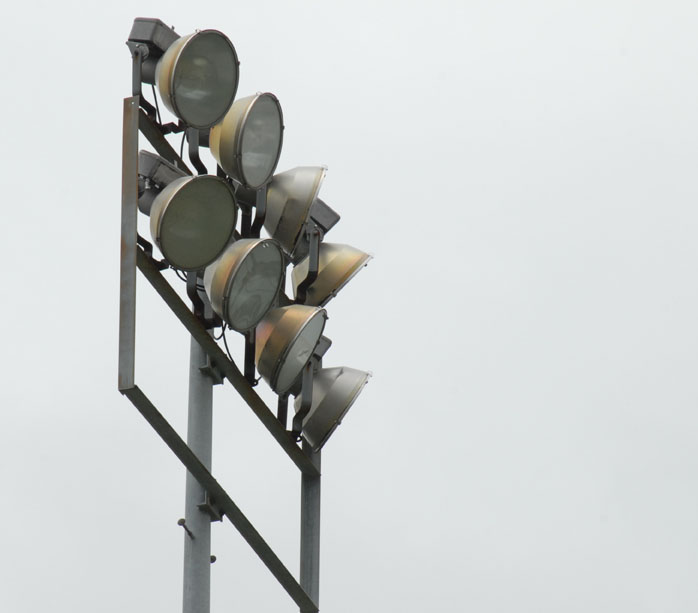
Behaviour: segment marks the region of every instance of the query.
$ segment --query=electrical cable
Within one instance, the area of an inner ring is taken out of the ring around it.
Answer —
[[[226,334],[225,333],[228,327],[224,325],[222,336],[227,355],[231,362],[235,362],[234,361],[230,352],[227,342]]]
[[[227,323],[223,322],[221,330],[221,332],[217,337],[214,333],[214,340],[219,340],[222,338],[226,328],[226,324]]]
[[[178,269],[170,265],[170,268],[175,271],[175,273],[180,280],[186,282],[187,282],[187,276]],[[205,287],[203,284],[197,283],[196,285],[196,289],[205,292]]]

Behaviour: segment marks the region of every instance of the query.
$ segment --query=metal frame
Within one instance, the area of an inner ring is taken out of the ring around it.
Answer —
[[[279,582],[303,613],[317,613],[319,590],[320,481],[321,456],[304,443],[302,450],[297,444],[295,438],[265,404],[238,368],[222,351],[200,320],[187,306],[160,272],[161,266],[140,244],[137,232],[138,198],[138,135],[139,129],[160,155],[187,173],[192,173],[166,140],[159,128],[141,108],[142,102],[138,94],[124,100],[123,128],[119,345],[118,390],[128,398],[206,492],[206,498],[217,514],[226,516]],[[230,382],[301,472],[300,582],[296,580],[196,454],[179,435],[135,382],[135,333],[137,268],[141,272],[182,323],[208,358],[211,367]]]

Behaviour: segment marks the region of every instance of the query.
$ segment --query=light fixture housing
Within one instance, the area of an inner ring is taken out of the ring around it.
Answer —
[[[221,32],[209,29],[200,31],[178,38],[168,46],[155,68],[155,79],[164,104],[170,111],[190,127],[205,130],[222,120],[233,103],[237,90],[239,74],[239,63],[235,49],[230,40]]]
[[[315,452],[320,450],[337,427],[364,387],[370,377],[371,373],[347,367],[336,367],[332,368],[321,368],[314,374],[312,400],[311,407],[303,422],[301,434]],[[296,412],[300,411],[301,395],[296,397],[294,405]]]
[[[372,256],[358,249],[348,245],[331,243],[320,243],[319,250],[318,273],[316,278],[307,288],[304,304],[314,306],[324,306],[366,265]],[[308,275],[309,260],[307,256],[293,269],[292,278],[294,295],[297,295],[298,287]]]
[[[256,327],[256,342],[255,359],[258,372],[274,391],[280,394],[286,392],[293,384],[311,357],[324,329],[327,315],[324,309],[302,305],[291,305],[270,310]]]
[[[217,261],[207,267],[204,276],[205,290],[215,312],[233,329],[239,332],[245,332],[255,327],[271,307],[278,294],[284,277],[285,265],[284,255],[275,240],[269,239],[240,239],[229,245]]]
[[[283,116],[278,99],[272,93],[259,93],[235,101],[221,122],[213,126],[210,131],[209,144],[213,156],[224,171],[245,187],[256,190],[269,181],[278,163],[283,140]]]
[[[292,254],[307,220],[309,216],[311,207],[316,199],[327,171],[326,167],[298,167],[291,170],[276,174],[268,185],[267,190],[266,216],[264,222],[264,226],[269,235],[279,241],[286,254]]]
[[[163,158],[147,150],[140,150],[138,157],[139,191],[138,207],[140,211],[149,216],[153,201],[163,188],[177,178],[188,176],[185,172]]]
[[[237,208],[234,194],[228,183],[222,179],[211,175],[181,177],[168,184],[154,199],[150,212],[150,227],[153,240],[169,263],[175,268],[186,271],[192,271],[202,269],[219,257],[233,237],[237,215]]]

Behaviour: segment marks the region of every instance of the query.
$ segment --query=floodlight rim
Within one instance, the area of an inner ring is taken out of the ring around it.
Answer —
[[[228,273],[223,289],[223,295],[221,301],[221,316],[232,329],[241,333],[245,333],[255,328],[271,309],[274,302],[278,295],[284,280],[285,260],[285,256],[283,250],[278,242],[272,238],[251,238],[247,239],[240,239],[230,244],[226,249],[244,241],[250,241],[245,246],[237,261]],[[274,294],[269,304],[257,321],[249,327],[242,329],[232,326],[228,318],[228,311],[227,307],[229,300],[230,289],[235,279],[236,274],[242,265],[247,256],[255,249],[261,246],[264,243],[273,243],[279,253],[281,266]],[[225,252],[220,257],[224,255]]]
[[[240,123],[235,146],[235,157],[238,161],[241,178],[245,179],[244,183],[246,187],[257,190],[269,183],[278,165],[283,147],[283,140],[285,128],[282,108],[279,100],[277,96],[270,92],[257,92],[247,107]],[[251,112],[257,102],[261,97],[270,97],[274,103],[278,111],[280,123],[280,135],[275,159],[270,171],[262,182],[258,185],[253,185],[247,182],[242,161],[242,142],[248,119]]]
[[[230,243],[234,236],[238,213],[238,204],[233,190],[227,181],[215,175],[187,175],[176,179],[170,183],[158,194],[157,198],[165,194],[167,197],[156,217],[155,229],[152,224],[152,208],[151,211],[151,234],[154,241],[165,258],[168,263],[175,269],[185,272],[191,272],[200,270],[205,268],[216,260]],[[213,179],[225,185],[232,199],[234,215],[230,233],[223,248],[212,260],[201,266],[195,267],[184,267],[174,264],[167,254],[160,239],[163,221],[170,205],[176,196],[187,186],[198,180],[209,180]]]
[[[178,40],[184,39],[176,53],[172,59],[172,66],[168,80],[168,97],[173,109],[175,115],[188,126],[202,131],[207,130],[221,121],[227,113],[235,100],[239,84],[239,67],[240,63],[234,46],[228,36],[219,30],[215,29],[206,29],[202,30],[196,30],[189,34],[183,36],[179,39],[173,42],[173,45],[177,44]],[[174,93],[174,77],[178,61],[185,48],[197,37],[205,34],[215,34],[220,36],[231,48],[236,69],[236,77],[230,102],[222,114],[213,121],[205,125],[195,125],[187,121],[183,118],[180,110],[178,107]]]
[[[328,165],[318,165],[316,166],[297,166],[276,174],[280,175],[306,169],[311,169],[315,171],[319,171],[319,175],[315,183],[312,195],[305,204],[304,211],[303,220],[298,226],[292,239],[289,241],[282,240],[278,238],[284,252],[292,256],[296,249],[304,227],[308,221],[313,202],[317,199],[328,172]],[[269,234],[273,236],[278,233],[279,228],[285,218],[283,209],[282,210],[275,228],[271,229],[267,227],[266,222],[269,218],[268,214],[265,220],[265,228]],[[271,189],[274,180],[275,174],[266,186],[267,190]],[[286,249],[285,242],[290,242],[290,247]],[[268,192],[267,194],[267,211],[269,206]]]
[[[250,189],[257,190],[268,184],[273,177],[275,171],[278,165],[283,147],[283,139],[285,128],[282,108],[279,100],[277,96],[270,92],[258,92],[240,100],[250,99],[246,102],[246,108],[237,120],[235,128],[235,140],[233,144],[233,153],[232,158],[236,167],[236,173],[244,187]],[[249,116],[258,100],[263,97],[270,97],[275,104],[278,111],[280,122],[280,136],[277,150],[274,162],[264,180],[260,183],[255,185],[247,181],[242,161],[242,142]],[[224,121],[225,117],[219,123]]]
[[[316,309],[315,313],[308,317],[298,330],[291,341],[287,343],[277,359],[272,372],[273,377],[270,377],[270,387],[276,391],[277,385],[283,364],[285,363],[292,347],[310,323],[320,314],[323,318],[323,324],[319,334],[318,339],[322,336],[328,317],[326,310],[320,307],[310,307]],[[285,390],[278,390],[277,393],[285,393],[294,383],[293,379],[291,383]],[[301,370],[307,365],[306,361]],[[311,353],[308,361],[313,357]],[[300,306],[307,306],[305,305],[297,305]]]
[[[315,452],[319,451],[326,443],[341,423],[344,417],[359,397],[373,375],[371,371],[365,371],[346,366],[329,367],[320,368],[316,376],[322,376],[322,373],[333,370],[349,370],[362,373],[363,376],[354,389],[346,405],[333,422],[331,427],[319,441],[315,443],[311,442],[304,433],[306,424],[308,423],[319,408],[322,401],[313,407],[305,418],[302,426],[301,435]],[[300,395],[295,400],[295,405],[299,406]],[[342,374],[341,372],[333,381],[333,384]],[[331,390],[332,386],[327,388],[327,394]]]
[[[326,298],[321,302],[314,304],[308,302],[310,290],[317,281],[317,279],[311,283],[306,292],[306,301],[303,303],[309,306],[316,306],[323,307],[331,300],[364,268],[365,268],[374,257],[371,253],[365,252],[351,245],[340,243],[329,243],[321,242],[319,247],[320,251],[320,258],[323,248],[346,247],[360,252],[364,255],[360,259],[360,263],[347,275],[343,278],[342,282],[329,292]],[[309,254],[295,266],[291,272],[294,295],[294,299],[297,295],[297,288],[304,279],[300,279],[297,284],[294,277],[294,273],[301,263],[306,261],[309,257]],[[317,271],[319,276],[321,271]]]
[[[319,451],[326,444],[330,437],[335,431],[341,423],[344,417],[356,401],[368,383],[372,375],[367,371],[363,371],[365,375],[354,391],[349,401],[334,422],[333,425],[317,445],[311,445],[314,451]]]

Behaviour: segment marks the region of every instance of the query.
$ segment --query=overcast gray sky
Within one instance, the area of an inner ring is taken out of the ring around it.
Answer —
[[[2,44],[4,233],[2,410],[0,414],[0,610],[7,613],[173,611],[181,608],[184,469],[116,387],[121,128],[122,98],[130,94],[130,57],[124,44],[135,16],[159,17],[184,35],[198,28],[219,28],[233,40],[241,62],[240,96],[271,90],[282,103],[286,128],[279,170],[322,163],[330,167],[320,196],[343,216],[327,238],[372,252],[376,258],[328,306],[327,334],[335,341],[324,363],[371,370],[375,375],[324,450],[321,609],[327,613],[457,611],[485,613],[692,612],[698,610],[698,577],[697,247],[698,4],[678,1],[357,1],[159,2],[125,0],[114,4],[23,2],[8,11]],[[214,473],[288,566],[298,572],[299,478],[295,468],[228,384],[214,395]],[[184,434],[188,335],[145,283],[139,285],[137,381]],[[213,526],[213,611],[294,611],[290,600],[228,522]]]

